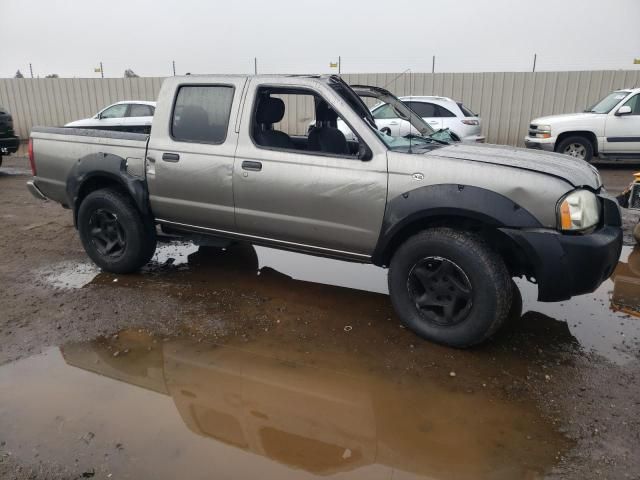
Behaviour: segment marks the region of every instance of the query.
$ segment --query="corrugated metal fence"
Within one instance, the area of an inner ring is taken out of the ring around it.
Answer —
[[[640,71],[585,71],[581,72],[491,73],[413,73],[347,74],[342,76],[349,84],[367,84],[385,87],[397,95],[443,95],[460,101],[482,116],[484,133],[490,143],[521,145],[530,120],[539,116],[558,113],[581,111],[612,90],[640,86]],[[27,138],[32,125],[56,126],[93,115],[103,107],[120,100],[155,100],[164,78],[148,78],[94,79],[0,79],[0,105],[9,109],[13,116],[16,131],[21,138]]]

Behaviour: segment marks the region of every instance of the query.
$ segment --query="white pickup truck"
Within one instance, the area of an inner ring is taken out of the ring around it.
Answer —
[[[582,113],[555,115],[537,118],[531,121],[528,133],[524,140],[527,147],[567,154],[589,162],[596,156],[602,159],[618,160],[631,158],[640,159],[640,88],[614,91]]]

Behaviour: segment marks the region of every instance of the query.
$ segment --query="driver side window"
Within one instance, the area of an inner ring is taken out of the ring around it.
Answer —
[[[640,115],[640,94],[637,94],[631,98],[626,102],[625,102],[624,106],[629,106],[631,109],[631,115]]]
[[[110,107],[101,112],[100,117],[101,119],[120,118],[124,117],[126,113],[128,105],[126,104],[118,104]]]

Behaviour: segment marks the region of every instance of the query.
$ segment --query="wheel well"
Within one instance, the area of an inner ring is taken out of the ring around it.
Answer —
[[[98,176],[93,176],[83,182],[79,189],[73,206],[74,216],[74,224],[77,224],[77,214],[82,201],[91,193],[97,190],[108,188],[110,188],[129,195],[126,189],[121,182],[111,177],[102,175],[96,175]]]
[[[559,146],[562,141],[567,138],[574,136],[586,138],[591,143],[593,150],[593,155],[597,156],[598,152],[598,148],[597,139],[594,133],[590,131],[571,131],[569,132],[564,132],[559,135],[557,140],[555,144],[555,151],[558,151]]]
[[[444,216],[442,217],[433,217],[413,222],[397,232],[387,246],[382,256],[382,265],[389,265],[392,256],[396,249],[410,237],[425,229],[437,227],[445,227],[474,232],[481,237],[504,259],[511,276],[523,276],[534,277],[534,270],[523,250],[508,236],[493,226],[471,218]]]

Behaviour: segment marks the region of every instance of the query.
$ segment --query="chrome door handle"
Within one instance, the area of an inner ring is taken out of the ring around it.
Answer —
[[[391,125],[398,125],[398,122],[396,121],[392,121],[388,124]]]

